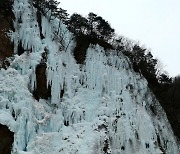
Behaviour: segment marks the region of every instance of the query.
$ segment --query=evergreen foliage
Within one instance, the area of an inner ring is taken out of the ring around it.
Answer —
[[[101,39],[105,41],[106,41],[110,40],[113,36],[114,34],[114,30],[107,21],[104,20],[101,16],[97,16],[97,15],[91,12],[92,13],[89,13],[87,18],[84,17],[79,14],[76,13],[72,14],[70,18],[67,23],[68,23],[68,27],[70,31],[74,33],[76,35],[87,35],[88,37]]]
[[[89,33],[89,34],[93,36],[94,35],[95,35],[101,39],[108,41],[109,40],[114,36],[114,30],[107,21],[100,16],[98,16],[95,14],[91,12],[88,15],[87,20],[88,18],[88,24],[90,28]]]
[[[89,26],[88,24],[88,20],[84,17],[83,18],[80,14],[74,13],[74,15],[73,13],[68,21],[68,26],[69,30],[75,34],[75,35],[79,35],[86,34],[88,30]]]
[[[43,15],[47,16],[47,13],[50,13],[50,20],[57,17],[57,18],[61,19],[61,21],[65,23],[68,18],[69,14],[66,12],[68,11],[61,8],[57,6],[61,3],[55,0],[32,0],[33,4],[34,7],[38,9],[37,10],[43,14]]]

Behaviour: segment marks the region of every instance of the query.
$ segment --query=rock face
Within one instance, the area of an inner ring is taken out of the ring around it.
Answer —
[[[83,47],[81,52],[85,53],[85,57],[75,57],[80,59],[80,65],[76,61],[73,54],[76,44],[73,35],[69,32],[64,24],[58,19],[49,20],[50,17],[41,16],[41,36],[37,20],[37,11],[29,2],[29,0],[14,0],[13,6],[15,15],[14,30],[11,35],[15,47],[14,54],[16,54],[10,63],[10,67],[6,70],[0,69],[0,122],[8,127],[14,134],[14,141],[12,149],[13,154],[21,153],[24,154],[47,154],[51,153],[56,154],[158,154],[162,153],[171,154],[180,154],[179,147],[165,113],[157,100],[148,87],[147,81],[139,74],[133,71],[130,62],[121,52],[117,52],[108,47],[106,52],[104,48],[96,44]],[[22,52],[18,49],[19,42],[21,42]],[[35,91],[34,96],[38,99],[34,99],[32,91]],[[78,52],[78,48],[76,48],[76,55]],[[42,53],[46,53],[44,57]],[[21,23],[18,22],[21,18]]]
[[[8,36],[8,34],[11,29],[12,32],[13,28],[13,25],[14,15],[11,8],[13,7],[11,6],[8,7],[10,8],[5,11],[5,9],[0,11],[0,41],[1,39],[0,44],[0,61],[1,61],[0,65],[4,67],[5,67],[6,63],[8,65],[5,61],[5,59],[13,55],[14,51],[14,47],[13,44]],[[0,4],[2,10],[4,6],[5,8],[5,4],[12,5],[12,3],[8,0],[7,1],[2,0]],[[4,1],[4,3],[2,2]]]
[[[49,85],[47,88],[47,84],[46,69],[47,67],[45,63],[40,63],[42,64],[37,65],[36,70],[36,79],[37,85],[36,83],[36,88],[33,93],[34,97],[38,100],[41,98],[44,99],[48,99],[51,95],[51,89]]]
[[[112,46],[108,43],[102,40],[88,36],[82,35],[78,36],[76,38],[76,47],[75,47],[73,52],[77,63],[79,64],[83,64],[86,58],[86,52],[90,44],[94,44],[94,45],[98,44],[104,48],[105,50],[110,49],[112,49]]]
[[[9,130],[8,127],[0,124],[0,153],[3,154],[10,154],[11,152],[12,146],[14,139],[14,133]]]

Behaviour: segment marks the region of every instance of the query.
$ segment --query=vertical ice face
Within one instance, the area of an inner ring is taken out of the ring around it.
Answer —
[[[70,80],[73,73],[71,68],[76,66],[76,62],[71,59],[73,59],[71,54],[74,43],[72,34],[67,30],[66,26],[62,24],[60,20],[56,18],[52,20],[48,18],[49,14],[45,17],[41,15],[41,29],[39,27],[39,23],[37,21],[37,10],[31,5],[30,5],[28,0],[15,0],[13,6],[15,17],[14,25],[15,29],[15,32],[11,32],[11,38],[14,43],[15,48],[14,50],[15,54],[18,53],[18,46],[21,45],[25,52],[21,55],[16,57],[11,66],[15,68],[20,72],[29,76],[30,80],[30,85],[32,92],[36,87],[36,73],[35,75],[36,66],[42,61],[46,63],[47,67],[47,86],[50,85],[52,90],[52,103],[57,104],[60,99],[59,90],[63,89],[65,77],[64,79],[65,73],[67,76],[66,80]],[[43,59],[42,56],[43,53],[48,54],[47,59]],[[41,32],[44,37],[45,38],[41,39]],[[69,87],[70,81],[67,86]],[[64,69],[66,65],[67,69]]]
[[[40,31],[36,17],[36,9],[30,4],[28,0],[14,0],[14,13],[16,18],[14,22],[15,32],[10,33],[15,45],[15,54],[18,53],[18,45],[20,41],[25,51],[22,55],[15,55],[8,70],[0,70],[0,123],[9,127],[9,129],[15,133],[12,153],[33,154],[41,153],[44,154],[104,154],[158,154],[162,153],[173,154],[178,154],[179,151],[177,143],[165,114],[155,97],[149,89],[146,81],[141,75],[134,73],[128,60],[122,53],[112,50],[106,51],[98,45],[91,45],[87,50],[86,59],[84,65],[77,64],[73,56],[73,50],[75,43],[72,35],[58,19],[50,20],[42,15],[41,19],[43,40],[40,36]],[[36,88],[36,66],[43,61],[46,66],[47,86],[51,86],[51,98],[47,100],[41,99],[38,101],[34,99],[30,91]],[[47,59],[42,59],[42,53],[47,53]]]

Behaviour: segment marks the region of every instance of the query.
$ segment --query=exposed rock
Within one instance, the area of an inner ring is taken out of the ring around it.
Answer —
[[[37,65],[36,70],[36,76],[37,86],[34,92],[33,93],[34,97],[38,100],[40,99],[38,98],[48,99],[51,95],[51,90],[50,85],[47,89],[47,84],[46,71],[46,67],[47,67],[45,63],[40,63],[42,64]]]
[[[12,10],[4,10],[2,11],[1,9],[0,14],[0,41],[1,39],[0,44],[0,66],[5,67],[7,65],[8,65],[5,61],[5,59],[11,56],[15,52],[13,51],[14,49],[13,44],[8,36],[7,32],[8,33],[11,30],[13,30],[13,22],[14,16]],[[8,3],[8,5],[10,5],[10,3],[11,5],[10,0],[8,0],[4,2],[2,1],[0,4],[1,7],[0,8],[5,7],[4,5],[6,5],[3,3]],[[11,8],[13,6],[8,6]]]
[[[94,44],[94,45],[98,44],[104,48],[105,50],[108,49],[112,49],[112,45],[111,45],[103,40],[102,39],[94,38],[90,36],[82,35],[78,36],[76,38],[77,43],[73,53],[74,53],[74,56],[78,64],[83,64],[84,60],[85,62],[86,56],[86,52],[90,44]]]
[[[22,45],[22,44],[21,40],[18,45],[18,55],[20,55],[24,53],[25,51]]]
[[[14,133],[9,130],[8,127],[0,124],[0,154],[11,154],[11,150],[14,139]]]

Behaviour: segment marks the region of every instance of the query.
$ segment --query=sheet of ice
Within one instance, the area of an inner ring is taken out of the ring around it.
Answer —
[[[179,154],[179,148],[169,123],[164,112],[152,92],[149,90],[147,82],[141,75],[135,73],[132,69],[129,61],[122,53],[111,50],[106,52],[103,48],[98,45],[95,46],[91,45],[88,49],[84,66],[77,64],[72,54],[75,43],[72,35],[58,19],[50,20],[46,17],[42,16],[42,32],[45,38],[40,40],[40,34],[36,17],[36,9],[30,4],[28,0],[14,0],[14,13],[16,18],[14,22],[15,32],[11,32],[11,37],[15,45],[15,53],[16,55],[18,43],[22,41],[22,45],[26,52],[19,56],[15,55],[12,61],[10,66],[7,70],[1,69],[0,72],[0,123],[8,126],[15,134],[14,138],[13,153],[28,154],[50,154],[99,154],[103,153],[122,154],[158,154],[162,153],[173,154]],[[51,85],[51,99],[35,101],[30,91],[36,88],[36,67],[42,60],[42,53],[47,52],[47,60],[44,62],[47,66],[46,72],[47,78],[47,86]],[[59,96],[62,90],[64,91],[64,96]],[[153,105],[153,111],[150,109]]]

